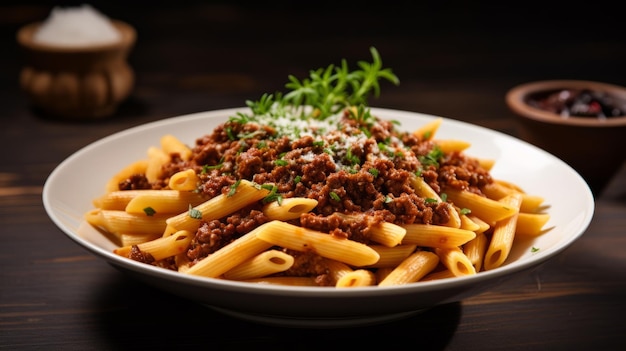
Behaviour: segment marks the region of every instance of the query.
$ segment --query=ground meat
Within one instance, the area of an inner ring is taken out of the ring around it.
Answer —
[[[346,112],[333,130],[325,130],[321,127],[310,133],[301,133],[302,126],[292,127],[297,133],[290,134],[279,131],[291,122],[264,125],[234,117],[195,141],[190,160],[182,160],[179,154],[170,155],[171,160],[163,166],[160,179],[150,184],[144,175],[134,175],[120,183],[120,189],[164,189],[172,175],[182,170],[194,169],[199,178],[198,190],[209,199],[230,193],[237,181],[244,179],[275,189],[273,199],[264,199],[223,218],[202,222],[185,255],[192,265],[269,220],[262,211],[266,202],[293,197],[317,199],[317,206],[310,212],[290,221],[294,224],[341,238],[370,244],[370,228],[382,221],[401,225],[415,223],[443,225],[450,221],[450,207],[444,203],[428,201],[418,195],[412,185],[414,177],[421,177],[437,194],[443,194],[446,188],[465,189],[479,194],[481,188],[493,181],[488,171],[481,168],[479,161],[461,153],[439,153],[434,142],[421,139],[411,133],[395,131],[393,122],[367,118],[356,119]],[[314,252],[290,252],[296,259],[294,266],[284,274],[314,277],[319,285],[332,284],[324,260]],[[130,253],[133,259],[175,270],[176,261],[172,259],[156,261],[136,248]]]
[[[275,275],[278,276],[314,277],[317,285],[324,286],[329,286],[334,284],[329,274],[328,266],[325,263],[325,259],[313,252],[303,252],[285,249],[285,253],[289,254],[294,257],[294,264],[286,271]]]
[[[153,188],[152,186],[145,176],[141,174],[134,174],[129,177],[120,182],[119,182],[118,186],[119,190],[130,190],[149,189]]]
[[[153,256],[149,253],[145,253],[141,251],[137,245],[132,245],[131,248],[129,255],[129,258],[142,263],[150,264],[154,263],[155,260]]]

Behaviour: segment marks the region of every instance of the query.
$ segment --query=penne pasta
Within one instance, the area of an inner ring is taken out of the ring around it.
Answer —
[[[148,216],[144,214],[133,214],[117,210],[105,210],[95,209],[85,214],[85,220],[94,226],[101,228],[110,233],[115,235],[126,234],[153,234],[163,232],[166,226],[167,215],[160,215]]]
[[[519,206],[514,207],[510,206],[506,203],[501,202],[466,191],[462,191],[455,189],[447,189],[446,193],[451,201],[460,208],[468,208],[472,214],[478,217],[488,223],[496,222],[505,218],[511,217],[519,212]]]
[[[428,274],[423,278],[419,281],[429,281],[443,279],[456,277],[453,272],[448,269],[442,269],[444,270],[434,271]]]
[[[299,218],[301,214],[309,212],[317,206],[318,200],[313,199],[298,197],[288,198],[281,201],[275,201],[264,205],[263,210],[264,214],[271,220],[276,220],[287,221],[293,219]]]
[[[207,200],[201,194],[187,191],[169,190],[143,190],[135,191],[136,195],[129,201],[124,209],[127,213],[140,214],[146,214],[150,213],[157,214],[168,214],[172,215],[181,213],[187,211],[190,206],[194,207],[202,203]]]
[[[479,233],[483,233],[490,229],[491,227],[490,225],[478,217],[471,214],[467,216],[472,222],[478,225],[478,228],[474,230],[474,232]]]
[[[165,164],[170,161],[170,156],[160,149],[155,147],[150,147],[147,152],[148,156],[148,162],[147,167],[145,171],[145,175],[147,179],[150,183],[156,182],[160,177],[162,173],[162,169]]]
[[[476,271],[471,261],[461,249],[457,248],[436,248],[435,252],[441,263],[456,277],[476,274]]]
[[[507,258],[509,254],[514,240],[518,216],[516,213],[514,216],[503,219],[496,223],[483,263],[485,270],[491,270],[502,265]],[[519,193],[515,193],[507,196],[498,201],[509,208],[514,208],[519,209],[522,201],[522,195]]]
[[[495,160],[493,159],[488,159],[478,158],[477,160],[481,168],[486,169],[484,170],[490,171],[493,167],[495,164]]]
[[[383,222],[378,224],[371,227],[369,236],[371,240],[385,246],[390,247],[395,247],[401,243],[406,234],[406,229],[398,225],[391,223]]]
[[[199,228],[201,221],[207,221],[221,218],[263,198],[269,193],[269,190],[256,186],[251,182],[243,180],[234,189],[234,193],[230,195],[221,194],[194,207],[194,208],[167,219],[166,224],[176,230],[183,230],[195,231]]]
[[[375,263],[366,267],[381,268],[390,267],[394,267],[398,265],[411,254],[417,249],[417,245],[413,244],[403,244],[392,247],[381,245],[370,245],[370,247],[376,251],[379,255],[379,260]]]
[[[310,277],[283,276],[282,276],[273,276],[269,277],[264,277],[245,280],[244,281],[249,283],[262,284],[276,285],[295,286],[318,286],[314,278]]]
[[[355,270],[346,263],[330,259],[326,259],[325,261],[328,271],[329,276],[330,275],[331,279],[335,284],[345,275]]]
[[[376,271],[374,273],[376,280],[379,283],[385,279],[393,270],[396,267],[383,267],[376,269]]]
[[[460,228],[466,230],[474,232],[481,230],[481,225],[477,223],[471,218],[466,215],[460,215],[460,219],[461,223]]]
[[[273,245],[261,239],[257,238],[257,233],[263,230],[268,224],[263,224],[252,231],[240,237],[212,254],[186,269],[183,273],[188,274],[215,278],[219,277],[231,269],[251,258],[268,249]]]
[[[137,234],[121,233],[117,235],[120,241],[120,246],[129,246],[136,245],[156,239],[162,236],[161,234],[157,232],[158,233]]]
[[[141,193],[147,191],[153,191],[153,190],[126,190],[122,191],[116,190],[108,192],[101,196],[93,200],[93,205],[98,208],[104,210],[124,210],[129,202],[135,197]],[[161,190],[154,190],[157,191]]]
[[[259,278],[288,270],[294,264],[294,257],[282,251],[274,250],[267,250],[245,261],[226,272],[222,275],[225,279],[236,280],[243,280]]]
[[[358,269],[347,273],[340,278],[337,282],[336,287],[339,288],[349,288],[356,287],[371,286],[376,284],[376,278],[373,272],[365,269]]]
[[[378,286],[389,286],[406,284],[418,281],[436,268],[439,262],[439,259],[437,255],[428,251],[419,251],[412,254],[386,276],[383,280],[379,282]]]
[[[169,188],[174,190],[185,191],[192,191],[197,189],[200,181],[199,177],[193,169],[189,169],[182,171],[180,171],[171,176],[168,183]]]
[[[547,214],[539,213],[519,213],[517,219],[517,223],[515,233],[515,235],[528,236],[538,236],[544,233],[544,226],[545,226],[551,217]]]
[[[438,139],[439,140],[433,140],[434,142],[442,151],[447,153],[452,152],[461,152],[465,150],[471,146],[471,143],[463,140],[453,139],[446,139],[442,140]]]
[[[518,188],[510,185],[505,185],[501,181],[496,181],[492,183],[487,185],[483,189],[483,191],[487,197],[492,198],[490,199],[498,200],[508,195],[515,193],[521,194],[522,198],[522,202],[520,206],[520,212],[532,213],[538,211],[542,205],[544,201],[543,197],[532,195],[525,193]]]
[[[414,130],[413,134],[421,140],[432,140],[439,128],[443,120],[442,118],[436,118],[431,121],[425,124],[418,129]]]
[[[192,233],[183,230],[175,233],[168,237],[163,237],[135,245],[120,247],[113,252],[121,256],[128,257],[133,246],[137,246],[142,253],[149,254],[156,260],[160,260],[177,255],[184,252],[188,247],[193,237]]]
[[[463,247],[463,251],[471,263],[474,267],[476,272],[480,272],[482,269],[484,259],[489,239],[487,237],[483,232],[478,232],[476,237],[467,243]]]
[[[178,154],[180,158],[184,161],[188,161],[191,157],[192,153],[191,149],[181,141],[173,135],[168,134],[161,137],[160,142],[161,147],[164,152],[169,155],[172,154]]]
[[[309,252],[313,252],[323,257],[336,260],[354,266],[365,266],[373,264],[377,262],[379,258],[378,253],[370,247],[361,243],[347,239],[341,239],[325,233],[319,232],[283,222],[279,221],[272,221],[265,224],[263,229],[257,232],[257,237],[271,244],[298,251]]]
[[[475,233],[464,229],[433,225],[425,224],[408,224],[403,226],[407,231],[402,244],[413,244],[418,246],[436,248],[434,247],[445,248],[453,248],[461,246],[471,240],[475,237]]]
[[[127,179],[133,175],[138,174],[145,174],[148,166],[148,160],[139,160],[132,163],[125,167],[112,177],[109,180],[106,185],[106,192],[116,191],[120,190],[119,187],[119,183]]]

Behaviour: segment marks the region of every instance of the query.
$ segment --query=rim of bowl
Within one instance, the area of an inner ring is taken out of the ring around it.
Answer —
[[[526,101],[526,97],[531,94],[548,91],[570,88],[577,89],[581,89],[585,88],[608,93],[626,100],[626,87],[607,83],[583,80],[547,80],[526,83],[516,86],[507,92],[506,97],[506,102],[510,109],[519,115],[526,118],[547,123],[576,126],[595,127],[605,127],[626,126],[626,115],[622,116],[601,119],[585,117],[575,117],[563,118],[552,113],[529,105]]]
[[[133,26],[120,20],[111,19],[111,24],[121,33],[121,39],[115,42],[103,44],[72,46],[62,46],[43,43],[38,43],[33,41],[34,32],[42,25],[42,22],[36,22],[25,25],[19,29],[16,36],[19,44],[28,49],[36,51],[51,51],[63,53],[66,52],[74,52],[78,51],[85,52],[93,52],[121,47],[129,47],[135,43],[137,34]]]

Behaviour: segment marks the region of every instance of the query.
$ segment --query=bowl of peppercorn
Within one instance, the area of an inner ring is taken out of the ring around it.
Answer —
[[[506,102],[511,111],[517,115],[519,137],[551,153],[566,162],[584,178],[595,195],[599,195],[603,191],[626,160],[626,87],[607,83],[581,80],[547,80],[522,84],[510,89],[506,95]]]

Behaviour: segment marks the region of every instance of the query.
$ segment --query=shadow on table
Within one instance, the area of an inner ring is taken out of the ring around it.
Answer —
[[[135,349],[140,346],[147,347],[168,345],[168,347],[201,346],[207,349],[214,349],[218,347],[249,346],[274,346],[300,350],[322,350],[346,344],[356,349],[409,344],[413,342],[422,350],[443,350],[456,331],[462,312],[460,303],[442,305],[401,320],[369,326],[328,329],[285,328],[256,324],[230,317],[193,302],[155,289],[120,274],[119,279],[111,279],[111,283],[95,297],[95,303],[100,311],[98,330],[103,334],[102,339],[111,344],[111,349]]]

